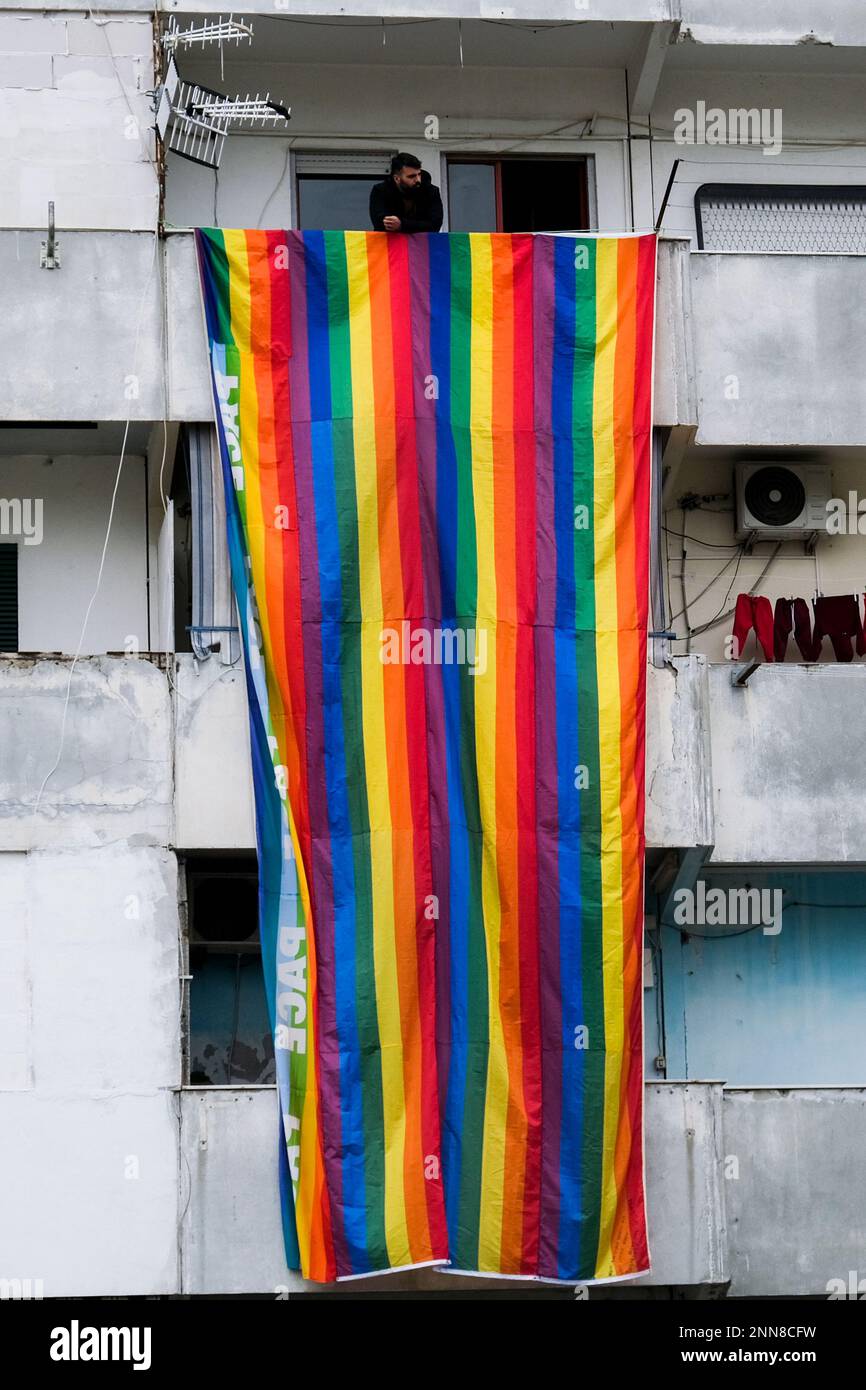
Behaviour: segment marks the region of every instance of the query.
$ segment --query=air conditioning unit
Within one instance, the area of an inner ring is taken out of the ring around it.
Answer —
[[[761,539],[814,541],[819,533],[826,530],[827,504],[831,497],[830,466],[819,464],[793,464],[761,461],[736,464],[736,540],[752,541]]]

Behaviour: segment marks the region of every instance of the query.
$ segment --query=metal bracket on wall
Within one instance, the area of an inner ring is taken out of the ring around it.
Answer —
[[[55,236],[55,215],[54,202],[49,200],[48,210],[47,240],[41,243],[40,267],[49,270],[60,268],[59,246]]]
[[[736,688],[745,688],[750,678],[762,663],[754,661],[739,664],[733,668],[730,675],[731,685]]]
[[[694,891],[697,880],[713,849],[711,845],[690,846],[680,854],[673,853],[676,860],[676,866],[665,887],[658,887],[660,902],[658,914],[658,921],[660,928],[671,925],[677,893],[682,890]]]

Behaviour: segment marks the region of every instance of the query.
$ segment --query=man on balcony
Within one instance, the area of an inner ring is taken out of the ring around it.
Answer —
[[[443,211],[439,188],[432,184],[430,173],[422,170],[421,161],[410,153],[401,153],[392,157],[390,175],[372,188],[370,198],[370,216],[374,230],[390,232],[438,232],[443,220]]]

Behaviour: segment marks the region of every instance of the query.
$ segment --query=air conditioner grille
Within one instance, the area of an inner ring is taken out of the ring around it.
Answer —
[[[757,521],[766,526],[786,526],[794,521],[803,513],[808,496],[801,480],[792,470],[773,467],[767,467],[752,473],[745,485],[745,502],[750,512]]]

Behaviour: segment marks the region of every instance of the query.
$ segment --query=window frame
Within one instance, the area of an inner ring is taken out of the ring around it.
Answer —
[[[452,165],[467,164],[494,164],[496,212],[496,233],[503,232],[502,164],[507,163],[531,162],[540,163],[581,163],[583,172],[579,195],[580,216],[584,226],[575,230],[589,232],[593,230],[591,213],[592,201],[590,189],[590,170],[591,156],[580,152],[568,152],[549,154],[533,151],[516,154],[486,153],[478,152],[467,154],[459,151],[454,153],[448,152],[443,153],[449,222],[451,205],[450,186],[450,169]]]
[[[182,993],[180,1011],[181,1089],[274,1089],[277,1081],[255,1082],[232,1079],[226,1082],[204,1082],[192,1080],[193,1002],[194,975],[191,953],[201,949],[214,956],[243,955],[255,963],[251,968],[263,971],[263,953],[260,923],[258,919],[254,936],[241,942],[239,951],[232,943],[208,942],[196,939],[194,917],[194,879],[205,877],[243,877],[258,881],[257,851],[245,849],[194,849],[178,854],[179,961]]]

